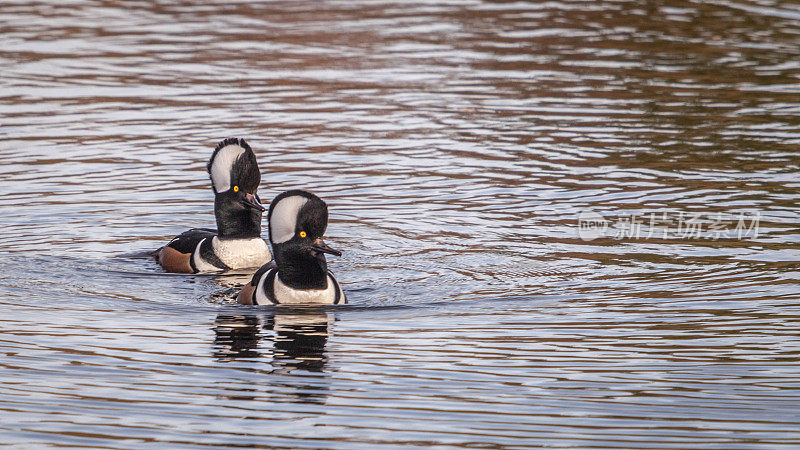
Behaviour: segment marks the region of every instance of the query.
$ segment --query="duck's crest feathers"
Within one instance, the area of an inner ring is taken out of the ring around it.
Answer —
[[[245,140],[240,138],[228,138],[218,143],[207,165],[207,170],[211,178],[213,188],[216,193],[225,192],[231,188],[231,171],[233,166],[240,157],[245,153],[253,154],[252,150]]]

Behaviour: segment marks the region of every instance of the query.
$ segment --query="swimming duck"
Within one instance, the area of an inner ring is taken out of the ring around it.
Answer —
[[[187,273],[209,272],[258,267],[270,261],[271,255],[265,240],[261,238],[261,220],[264,209],[256,192],[260,182],[260,172],[252,148],[242,139],[230,138],[222,141],[217,145],[207,165],[215,197],[214,210],[218,229],[196,228],[186,231],[174,238],[165,246],[157,250],[156,259],[166,272]]]
[[[326,203],[314,194],[300,190],[292,190],[280,194],[271,202],[268,215],[269,223],[269,237],[275,260],[261,267],[254,275],[250,283],[244,286],[237,297],[238,302],[247,305],[284,304],[346,304],[346,297],[333,275],[327,268],[325,254],[341,256],[341,252],[333,249],[324,243],[322,238],[327,226],[328,212]]]

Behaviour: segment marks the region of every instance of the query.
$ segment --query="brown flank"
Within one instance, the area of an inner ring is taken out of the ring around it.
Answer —
[[[191,253],[182,253],[170,247],[162,247],[158,253],[158,262],[166,272],[181,273],[195,273],[190,264]]]

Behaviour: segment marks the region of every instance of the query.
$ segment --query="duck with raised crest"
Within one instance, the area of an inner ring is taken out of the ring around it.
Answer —
[[[269,221],[269,237],[275,258],[274,263],[264,265],[255,273],[250,283],[244,286],[238,296],[238,302],[247,305],[284,304],[346,304],[345,295],[332,273],[327,269],[325,254],[340,256],[341,252],[333,249],[324,243],[322,238],[327,226],[328,215],[327,204],[315,195],[301,190],[292,190],[280,194],[271,202],[268,215]]]
[[[264,209],[256,192],[260,182],[260,172],[252,148],[242,139],[230,138],[222,141],[217,145],[207,165],[215,197],[214,210],[218,229],[199,228],[191,229],[175,237],[165,246],[156,251],[157,261],[166,272],[187,273],[210,272],[259,267],[272,259],[268,247],[261,235],[261,220]]]

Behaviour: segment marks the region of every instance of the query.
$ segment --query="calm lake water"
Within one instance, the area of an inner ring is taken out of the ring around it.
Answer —
[[[712,1],[482,2],[277,2],[5,1],[0,4],[0,401],[0,442],[26,448],[51,446],[164,448],[269,446],[338,448],[445,447],[797,448],[800,439],[800,6],[770,1]],[[240,306],[230,303],[247,276],[165,275],[145,254],[191,226],[213,226],[213,196],[204,166],[217,140],[231,136],[247,138],[259,158],[264,201],[289,188],[309,188],[327,201],[332,212],[327,240],[345,253],[329,261],[352,303],[335,309],[289,309]]]

